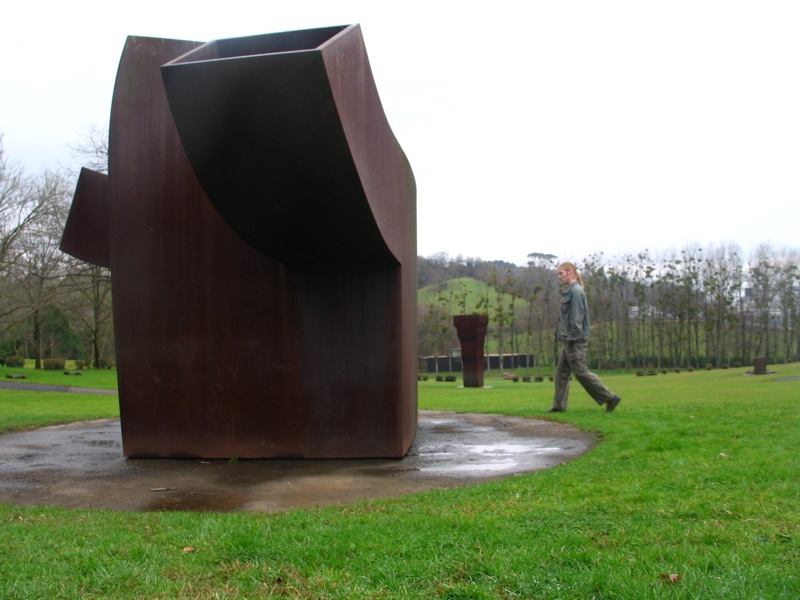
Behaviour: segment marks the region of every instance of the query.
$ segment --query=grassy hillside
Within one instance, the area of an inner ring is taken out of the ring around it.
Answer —
[[[443,283],[424,287],[418,290],[418,302],[420,306],[427,306],[435,303],[439,300],[443,301],[453,315],[462,314],[470,314],[476,312],[487,312],[491,314],[496,310],[498,299],[497,291],[485,283],[469,277],[462,277],[449,280]],[[527,303],[521,299],[515,299],[515,307],[520,315],[525,308]],[[509,294],[501,294],[500,298],[504,306],[508,306],[511,299]],[[486,310],[485,305],[488,297],[489,311]]]

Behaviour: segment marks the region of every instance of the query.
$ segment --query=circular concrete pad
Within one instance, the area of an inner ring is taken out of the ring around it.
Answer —
[[[272,460],[225,461],[181,459],[125,459],[122,454],[120,424],[118,420],[91,421],[0,435],[0,503],[130,511],[269,511],[347,503],[364,499],[397,496],[433,489],[458,487],[552,467],[580,456],[595,445],[597,437],[569,425],[543,420],[504,416],[420,410],[418,436],[404,459]]]

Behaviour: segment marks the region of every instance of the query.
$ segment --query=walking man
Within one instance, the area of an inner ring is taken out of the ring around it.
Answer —
[[[557,339],[563,345],[558,362],[555,377],[555,394],[552,408],[546,412],[563,412],[567,409],[571,373],[589,394],[599,405],[605,405],[607,412],[613,412],[622,399],[606,387],[597,375],[589,371],[586,363],[590,326],[588,307],[582,279],[574,263],[566,262],[558,266],[557,273],[559,281],[565,289],[561,303],[557,329]]]

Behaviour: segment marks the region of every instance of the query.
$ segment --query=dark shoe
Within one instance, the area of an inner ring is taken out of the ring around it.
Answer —
[[[565,410],[554,408],[552,408],[545,411],[546,413],[565,412]]]
[[[615,395],[612,400],[608,401],[606,404],[606,412],[613,412],[621,401],[620,397]]]

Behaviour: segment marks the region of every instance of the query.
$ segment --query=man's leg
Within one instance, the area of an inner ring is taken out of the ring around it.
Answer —
[[[618,397],[610,391],[603,383],[599,377],[590,371],[586,365],[586,358],[588,342],[576,342],[567,346],[568,358],[573,370],[575,377],[593,399],[600,405],[606,404],[615,400]]]
[[[551,411],[566,411],[568,401],[571,369],[570,364],[567,356],[565,347],[560,354],[555,374],[555,392],[553,404]]]

